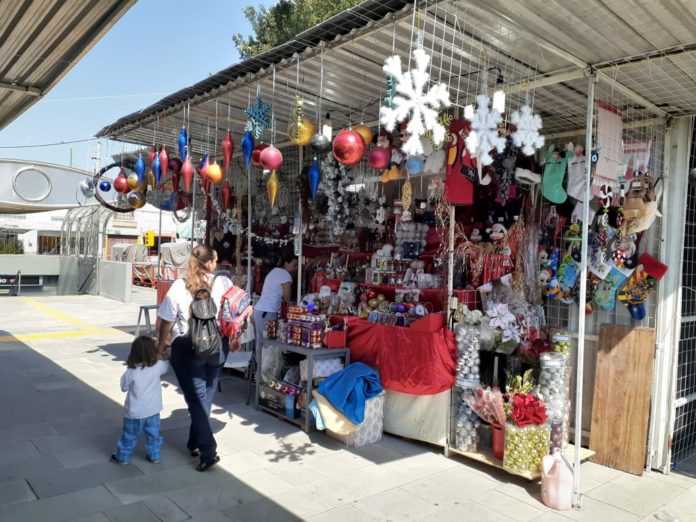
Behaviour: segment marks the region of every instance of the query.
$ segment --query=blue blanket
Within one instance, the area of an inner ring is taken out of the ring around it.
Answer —
[[[354,363],[349,365],[341,371],[330,376],[319,385],[317,391],[325,397],[335,408],[343,413],[353,424],[361,424],[364,419],[364,407],[367,399],[379,395],[382,391],[381,383],[377,372],[364,363]]]

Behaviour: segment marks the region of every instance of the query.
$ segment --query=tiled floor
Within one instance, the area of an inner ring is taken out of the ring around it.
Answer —
[[[446,459],[437,448],[388,436],[378,444],[351,451],[322,433],[307,435],[292,426],[246,406],[246,390],[241,380],[226,380],[214,406],[213,421],[222,461],[215,470],[197,474],[184,447],[188,426],[187,414],[175,378],[169,374],[164,390],[163,434],[166,442],[161,465],[146,463],[141,449],[130,465],[122,468],[107,461],[120,430],[123,395],[117,385],[131,337],[125,333],[137,318],[137,303],[127,305],[96,297],[0,298],[0,317],[5,318],[0,343],[0,521],[22,522],[85,521],[271,521],[304,520],[333,522],[371,520],[475,521],[662,520],[696,521],[696,479],[676,474],[667,476],[651,473],[639,478],[590,463],[583,464],[584,509],[580,511],[552,512],[539,501],[539,485],[466,460]],[[137,302],[149,303],[155,299],[153,291],[139,290],[134,293]]]

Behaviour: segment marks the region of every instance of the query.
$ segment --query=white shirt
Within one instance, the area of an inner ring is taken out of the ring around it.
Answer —
[[[174,282],[170,288],[165,298],[159,306],[157,312],[157,316],[164,320],[173,323],[172,334],[172,341],[178,337],[186,334],[188,330],[188,324],[191,304],[193,300],[193,296],[186,288],[186,283],[184,279],[179,279]],[[217,307],[218,311],[224,294],[232,285],[232,281],[227,277],[223,276],[215,279],[212,288],[211,296]]]
[[[162,397],[160,376],[166,373],[169,368],[169,362],[160,360],[155,365],[148,367],[128,368],[122,376],[120,383],[122,391],[127,392],[124,408],[124,416],[131,419],[142,419],[150,417],[161,412],[162,408]]]
[[[269,272],[264,281],[262,292],[259,300],[253,309],[263,312],[270,312],[275,313],[279,312],[284,295],[282,285],[286,283],[292,283],[292,277],[290,273],[283,268],[274,268]]]

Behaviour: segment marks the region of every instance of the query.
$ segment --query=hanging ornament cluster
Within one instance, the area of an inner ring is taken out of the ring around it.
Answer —
[[[246,112],[248,119],[245,129],[245,131],[252,134],[253,139],[260,139],[265,131],[271,127],[271,113],[272,105],[263,101],[260,97],[257,97],[255,103],[249,106],[246,110]]]
[[[530,156],[534,153],[536,149],[543,147],[545,141],[543,136],[539,135],[539,131],[542,127],[542,122],[541,117],[537,114],[533,114],[531,106],[525,105],[518,110],[512,113],[510,120],[512,124],[516,127],[516,131],[512,135],[513,142],[516,147],[521,147],[523,154]]]
[[[478,159],[484,167],[493,163],[493,158],[490,153],[494,148],[498,153],[502,153],[505,147],[506,140],[498,132],[498,126],[502,121],[502,115],[495,109],[491,107],[488,95],[480,95],[476,97],[477,105],[475,112],[470,105],[465,109],[465,118],[471,122],[471,130],[466,139],[466,146],[470,153]]]
[[[350,200],[349,195],[346,189],[352,182],[351,178],[343,164],[339,163],[330,152],[321,164],[321,171],[323,174],[321,185],[328,198],[328,208],[326,222],[330,224],[332,234],[335,241],[345,230],[345,226],[350,220]]]
[[[438,121],[438,113],[441,108],[450,106],[449,92],[447,86],[442,83],[429,86],[430,76],[427,69],[431,57],[420,47],[412,51],[416,67],[409,71],[402,72],[401,65],[401,60],[398,55],[392,56],[387,59],[383,68],[388,77],[393,77],[396,83],[395,88],[395,95],[392,100],[392,107],[385,105],[380,108],[380,122],[390,132],[394,131],[398,123],[408,121],[406,131],[408,138],[401,149],[407,154],[414,155],[423,154],[421,138],[428,130],[432,133],[432,141],[437,146],[441,146],[445,138],[446,130]]]

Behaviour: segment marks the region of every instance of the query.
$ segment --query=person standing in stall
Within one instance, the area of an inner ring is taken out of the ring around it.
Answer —
[[[264,334],[268,321],[277,320],[283,302],[290,303],[292,292],[293,274],[297,271],[298,262],[293,253],[287,252],[280,257],[277,266],[270,271],[264,281],[260,299],[254,308],[253,319],[255,329],[256,349],[258,354],[261,348]]]

